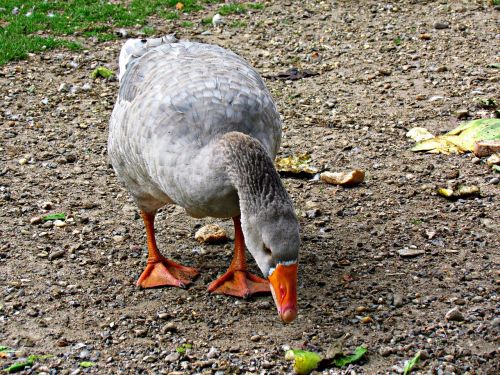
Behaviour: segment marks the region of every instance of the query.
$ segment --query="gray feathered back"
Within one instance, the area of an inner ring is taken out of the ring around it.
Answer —
[[[122,47],[119,58],[119,67],[120,69],[118,78],[121,80],[131,62],[144,55],[147,51],[157,47],[162,44],[175,43],[179,40],[172,34],[158,38],[140,39],[129,39]]]

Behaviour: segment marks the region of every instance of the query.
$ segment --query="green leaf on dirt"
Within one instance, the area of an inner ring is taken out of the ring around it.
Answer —
[[[87,368],[92,367],[96,365],[95,362],[87,361],[83,361],[79,363],[79,366],[85,368]]]
[[[447,198],[452,199],[465,198],[478,196],[480,195],[480,191],[479,187],[473,185],[471,186],[459,185],[455,188],[438,188],[437,192],[440,195]]]
[[[424,151],[431,153],[441,153],[445,154],[469,152],[474,151],[474,146],[476,142],[487,140],[500,140],[500,119],[491,118],[489,119],[480,119],[466,122],[444,135],[435,137],[418,142],[411,150],[415,152]]]
[[[335,347],[335,350],[330,350],[327,354],[327,358],[323,359],[321,355],[315,352],[295,349],[289,350],[285,353],[285,359],[287,360],[294,361],[294,371],[298,374],[308,374],[315,369],[322,370],[333,366],[342,367],[360,360],[367,353],[367,348],[361,346],[356,349],[354,353],[350,355],[343,355],[341,347]]]
[[[407,362],[404,368],[404,372],[403,375],[407,375],[411,372],[415,365],[419,362],[420,358],[420,350],[412,359]]]
[[[488,67],[498,69],[500,69],[500,63],[492,63],[488,65]]]
[[[0,346],[0,352],[9,353],[14,352],[14,350],[9,347],[5,346]]]
[[[349,364],[354,363],[358,361],[366,354],[367,350],[367,348],[361,346],[357,348],[353,354],[345,356],[341,356],[333,359],[332,364],[333,364],[338,367],[342,367]]]
[[[98,67],[92,71],[91,76],[94,80],[95,79],[99,77],[106,78],[106,79],[111,77],[114,75],[113,71],[110,70],[104,67]]]
[[[290,361],[294,361],[294,371],[300,375],[304,374],[308,374],[312,371],[317,368],[318,364],[321,362],[322,358],[319,354],[314,352],[302,350],[294,349],[290,349],[285,354],[285,359]]]
[[[180,346],[176,348],[176,352],[182,354],[184,354],[185,353],[187,349],[191,349],[193,344],[185,343]]]
[[[307,154],[299,154],[281,158],[279,156],[275,161],[278,172],[294,174],[301,174],[314,175],[319,172],[318,168],[310,166],[311,156]]]
[[[45,222],[48,221],[61,220],[65,220],[66,216],[66,214],[64,213],[56,213],[52,214],[49,214],[43,217],[42,216],[42,220]]]
[[[24,370],[25,368],[33,366],[33,365],[36,361],[45,359],[50,358],[53,356],[51,355],[31,355],[28,357],[23,361],[21,361],[17,362],[10,366],[4,369],[5,372],[10,373],[18,372]]]

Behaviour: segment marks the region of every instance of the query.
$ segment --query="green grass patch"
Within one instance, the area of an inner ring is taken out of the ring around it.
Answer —
[[[242,14],[246,13],[247,10],[245,6],[241,4],[229,3],[231,4],[226,4],[220,7],[218,11],[218,12],[221,16],[225,16],[233,14]]]
[[[256,3],[248,3],[246,4],[248,8],[256,10],[261,10],[265,7],[263,3],[258,3],[258,2]]]
[[[146,36],[154,34],[154,29],[147,27],[147,20],[149,16],[156,15],[169,19],[179,18],[181,14],[193,12],[203,9],[202,4],[213,2],[209,0],[133,0],[127,4],[126,2],[113,3],[101,0],[0,0],[0,7],[5,10],[0,10],[0,47],[0,65],[12,60],[23,59],[27,57],[28,53],[37,52],[60,47],[79,49],[79,44],[74,41],[68,41],[67,36],[74,36],[95,37],[100,41],[112,40],[116,38],[113,32],[115,28],[140,26],[144,26],[143,31]],[[175,7],[179,1],[183,4],[182,10],[178,11]]]
[[[176,11],[170,11],[168,12],[162,12],[162,17],[168,20],[172,20],[179,19],[180,17],[178,12]]]
[[[201,21],[202,24],[204,25],[208,25],[212,23],[212,17],[205,17],[207,18],[203,18]]]
[[[182,27],[191,27],[193,26],[193,22],[189,21],[183,21],[181,24]]]
[[[230,25],[231,28],[243,28],[247,26],[246,22],[245,22],[238,20],[234,20]]]
[[[155,34],[156,32],[155,28],[154,28],[150,26],[144,26],[141,30],[142,33],[147,36],[151,36]]]

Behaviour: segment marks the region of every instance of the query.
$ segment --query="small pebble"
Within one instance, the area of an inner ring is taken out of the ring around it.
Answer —
[[[448,321],[464,321],[464,317],[463,315],[458,308],[457,306],[446,313],[445,318]]]
[[[65,252],[64,250],[59,250],[54,252],[53,252],[48,255],[48,258],[50,261],[61,258],[64,256]]]
[[[320,214],[320,210],[318,209],[313,209],[305,212],[305,217],[308,218],[315,218],[319,216]]]
[[[142,362],[152,363],[156,361],[157,359],[156,357],[151,355],[146,355],[148,356],[144,356],[142,360],[144,361]]]
[[[172,352],[171,354],[167,355],[164,359],[165,361],[170,363],[171,362],[175,362],[179,360],[180,358],[180,354],[176,352]]]
[[[460,109],[455,112],[455,116],[459,119],[463,119],[468,117],[469,115],[469,111],[466,109]]]
[[[30,224],[34,225],[39,224],[42,222],[42,217],[38,216],[34,217],[30,219]]]
[[[163,326],[162,329],[162,333],[171,332],[177,332],[178,329],[175,323],[173,322],[169,322]]]
[[[359,306],[355,308],[356,312],[361,313],[366,311],[369,309],[365,306]]]
[[[421,350],[420,353],[420,357],[423,361],[424,360],[429,358],[429,352],[425,350]]]
[[[90,353],[89,350],[85,349],[81,351],[78,356],[79,358],[85,360],[83,359],[88,359],[90,357]]]
[[[69,85],[66,83],[61,83],[57,90],[59,92],[68,92],[69,90]]]
[[[220,355],[220,351],[216,348],[215,347],[211,347],[206,357],[210,359],[218,357]]]
[[[65,222],[61,220],[55,220],[53,223],[54,226],[57,227],[65,227],[67,225],[66,222]]]
[[[361,323],[366,324],[372,323],[374,322],[373,318],[369,316],[365,316],[360,319]]]
[[[394,349],[390,347],[383,347],[379,350],[379,354],[383,357],[386,357],[394,353]]]
[[[124,236],[116,235],[114,236],[113,237],[113,241],[116,243],[122,243],[125,239],[125,237]]]
[[[134,333],[136,337],[146,337],[148,332],[149,331],[145,328],[141,328],[134,330]]]
[[[403,249],[398,250],[398,254],[402,257],[405,258],[409,258],[414,257],[425,254],[425,251],[416,249],[403,248]]]
[[[161,319],[168,319],[170,316],[170,314],[166,312],[162,312],[158,313],[158,318]]]
[[[428,100],[429,102],[433,102],[443,100],[444,98],[443,96],[439,95],[433,95],[435,96],[431,96]]]
[[[395,293],[393,296],[393,304],[395,307],[399,307],[403,306],[403,296],[401,294]]]
[[[48,201],[41,203],[41,208],[45,210],[49,210],[53,207],[53,203],[49,201]]]
[[[448,22],[437,22],[434,24],[434,28],[438,30],[447,29],[448,29],[450,25],[449,24]]]
[[[495,177],[491,179],[487,182],[492,185],[496,185],[500,183],[500,178],[496,177]]]

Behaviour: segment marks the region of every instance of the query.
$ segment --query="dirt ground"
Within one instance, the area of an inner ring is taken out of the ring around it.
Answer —
[[[280,156],[308,152],[317,166],[334,172],[358,167],[367,171],[364,184],[348,189],[290,176],[283,179],[296,207],[301,226],[299,316],[292,325],[281,324],[270,295],[245,301],[206,293],[206,285],[228,267],[233,244],[199,245],[193,238],[198,227],[213,221],[232,231],[231,220],[191,219],[178,207],[165,207],[158,215],[158,241],[164,253],[181,263],[197,267],[202,273],[190,289],[136,290],[135,283],[146,262],[145,232],[137,211],[124,188],[118,183],[106,157],[107,124],[118,90],[118,81],[90,78],[91,70],[102,65],[118,71],[117,57],[123,40],[101,43],[84,39],[85,51],[51,51],[0,67],[0,343],[19,351],[0,360],[0,368],[30,354],[50,354],[54,357],[38,362],[28,373],[163,374],[277,374],[293,372],[291,363],[284,360],[284,350],[290,347],[323,352],[341,340],[347,353],[362,345],[369,349],[364,362],[324,373],[371,374],[402,373],[405,361],[422,351],[417,373],[450,374],[498,374],[500,213],[498,176],[473,155],[449,156],[412,153],[405,133],[418,125],[438,134],[452,129],[463,120],[494,116],[494,110],[480,105],[480,99],[499,99],[499,70],[488,66],[498,60],[499,12],[484,1],[283,1],[268,2],[265,9],[226,17],[226,25],[201,27],[200,19],[214,13],[215,6],[183,18],[195,22],[194,28],[180,27],[181,21],[150,20],[160,34],[176,32],[178,37],[221,45],[242,55],[267,77],[294,67],[318,72],[317,76],[292,81],[265,79],[285,122]],[[436,188],[461,183],[480,187],[481,197],[451,201],[437,195]],[[64,223],[37,223],[36,217],[61,211],[69,215]],[[415,257],[402,257],[400,250],[419,250]],[[82,360],[97,363],[87,370],[78,366]],[[184,353],[175,352],[185,342],[193,345]],[[236,19],[247,23],[238,29],[230,26]]]

